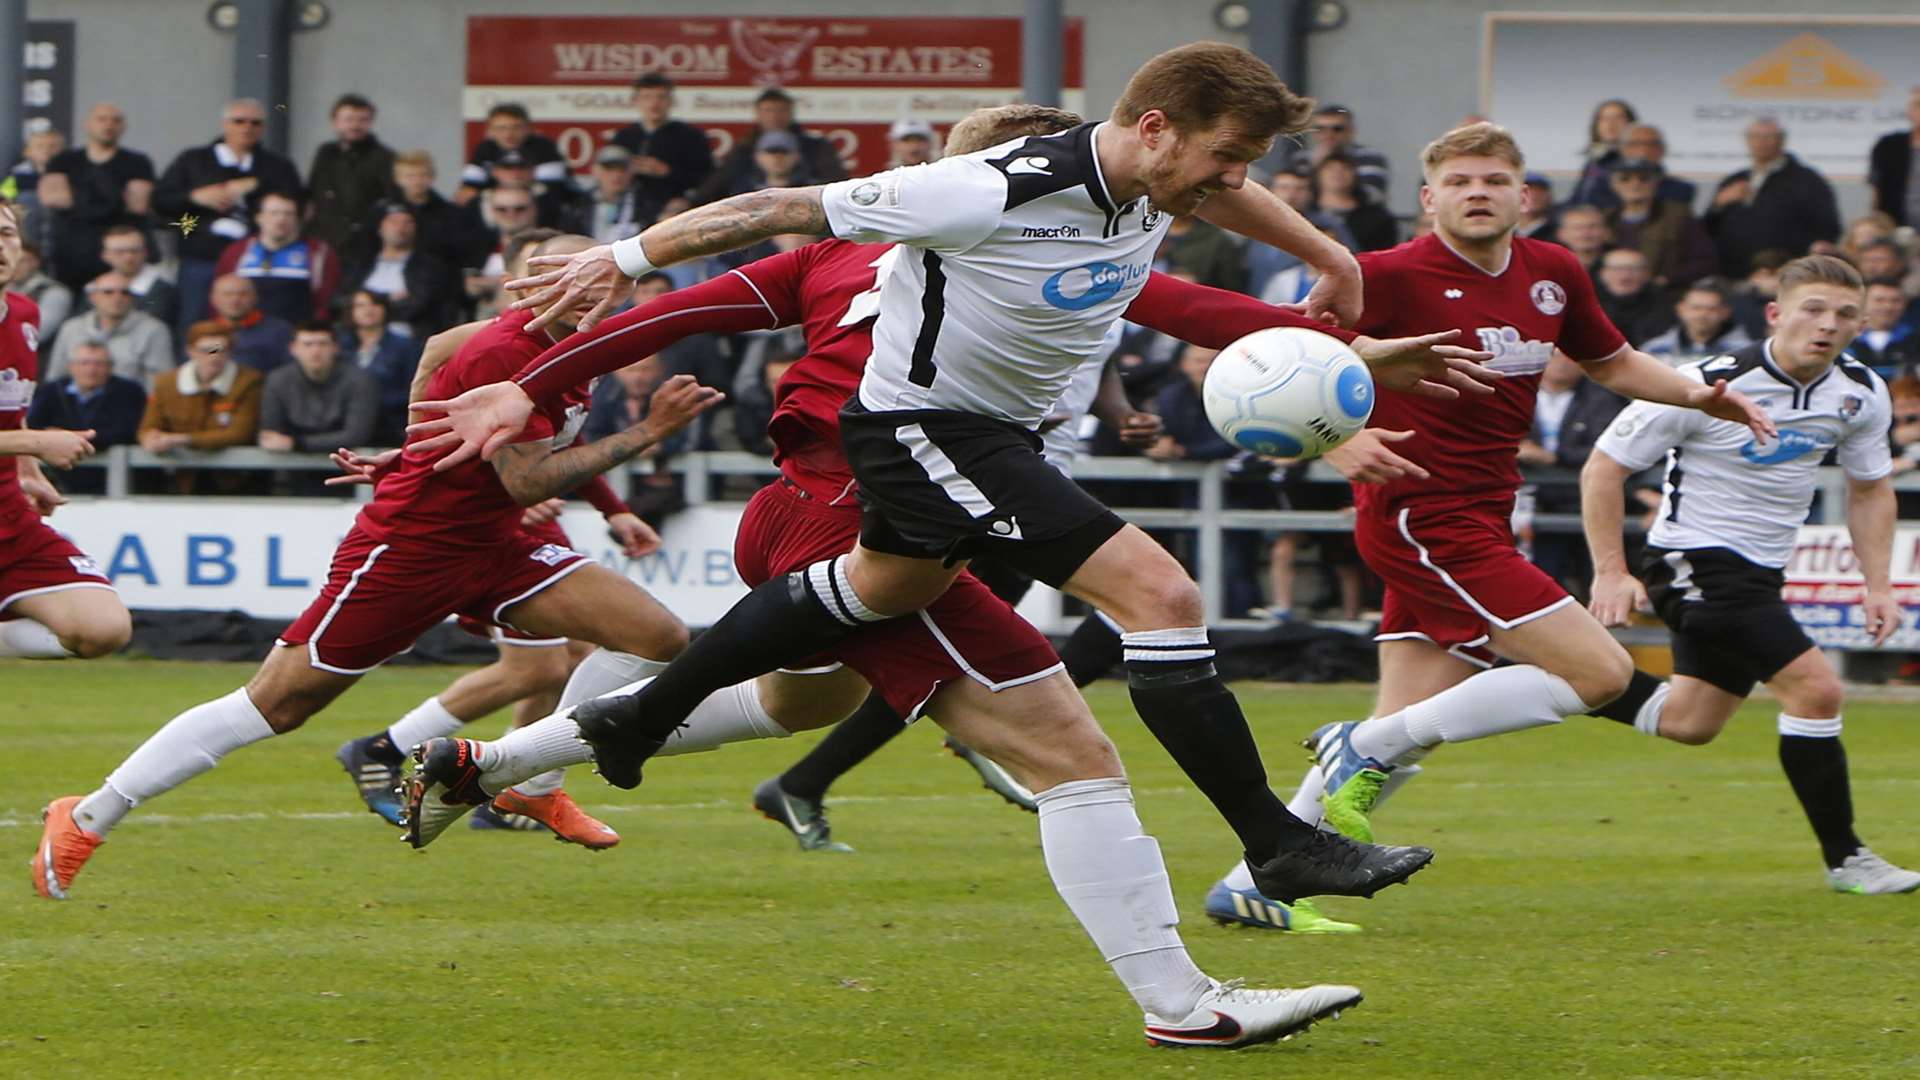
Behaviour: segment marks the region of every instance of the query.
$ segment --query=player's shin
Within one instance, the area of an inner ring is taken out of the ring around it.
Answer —
[[[1842,719],[1810,719],[1781,713],[1778,718],[1779,760],[1819,842],[1828,868],[1836,868],[1863,846],[1853,827],[1854,819],[1846,754],[1840,738]]]
[[[376,752],[384,752],[390,745],[395,763],[414,747],[432,739],[450,735],[459,730],[466,723],[447,710],[437,695],[417,705],[387,730],[385,738],[388,746],[369,747]]]
[[[664,756],[712,750],[729,743],[770,738],[786,738],[792,734],[770,715],[760,699],[757,680],[747,681],[723,688],[710,695],[694,708],[683,725],[675,731],[658,754]]]
[[[1480,672],[1452,687],[1394,714],[1368,719],[1355,727],[1349,739],[1354,752],[1385,765],[1399,764],[1401,758],[1415,749],[1468,741],[1561,722],[1566,716],[1586,714],[1590,708],[1566,680],[1534,665],[1514,665]]]
[[[557,711],[564,712],[585,701],[611,693],[623,687],[658,674],[666,667],[667,662],[602,648],[590,654],[575,667],[561,695]]]
[[[1214,668],[1214,652],[1204,627],[1125,633],[1123,640],[1131,697],[1146,726],[1234,829],[1247,853],[1262,859],[1280,850],[1303,847],[1315,830],[1292,814],[1268,786],[1262,760],[1239,705]]]
[[[74,820],[85,830],[102,836],[121,820],[132,807],[172,789],[213,768],[229,752],[272,735],[272,730],[243,687],[213,701],[197,705],[172,719],[131,754],[108,778],[102,787],[83,799],[74,811]]]
[[[1137,1003],[1149,1015],[1184,1017],[1212,985],[1191,959],[1177,931],[1178,915],[1158,843],[1142,831],[1127,782],[1119,777],[1064,782],[1036,795],[1044,859],[1057,890]]]

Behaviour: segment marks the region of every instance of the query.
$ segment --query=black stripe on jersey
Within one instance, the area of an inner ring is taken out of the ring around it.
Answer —
[[[1802,389],[1797,389],[1795,393],[1794,407],[1800,409],[1811,409],[1813,395],[1816,389],[1832,376],[1832,368]]]
[[[1836,363],[1836,367],[1842,374],[1863,386],[1870,394],[1874,391],[1878,376],[1872,369],[1862,364],[1849,355],[1843,353]]]
[[[1778,372],[1765,362],[1763,347],[1759,342],[1729,354],[1719,355],[1700,362],[1700,366],[1705,382],[1709,385],[1718,380],[1725,380],[1730,383],[1753,370],[1765,368],[1777,378],[1781,378]]]
[[[1079,128],[1053,135],[1028,137],[1001,159],[989,159],[988,163],[1006,175],[1007,187],[1004,210],[1010,211],[1026,203],[1090,181],[1086,162],[1082,160],[1079,142],[1073,137]]]
[[[1110,197],[1099,169],[1093,138],[1095,123],[1088,123],[1069,132],[1083,164],[1083,172],[1085,185],[1091,199],[1105,213],[1106,221],[1103,230],[1103,240],[1118,234],[1120,212]]]
[[[933,356],[944,315],[944,290],[946,281],[940,257],[930,249],[922,252],[926,280],[922,300],[922,322],[912,353],[908,379],[911,384],[925,388],[933,384],[936,373]]]
[[[1680,486],[1684,473],[1681,463],[1681,448],[1675,447],[1670,450],[1669,464],[1666,476],[1666,483],[1669,490],[1669,511],[1667,515],[1667,521],[1676,521],[1682,494]]]

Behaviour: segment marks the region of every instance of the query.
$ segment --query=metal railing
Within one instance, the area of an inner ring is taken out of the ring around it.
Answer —
[[[1228,490],[1234,479],[1227,462],[1162,462],[1130,457],[1083,457],[1074,465],[1077,480],[1189,485],[1192,505],[1178,508],[1112,506],[1119,515],[1143,528],[1192,532],[1198,575],[1211,625],[1225,624],[1225,534],[1236,530],[1351,533],[1353,517],[1348,512],[1228,508]],[[212,452],[184,451],[158,455],[133,447],[114,447],[77,467],[106,470],[106,498],[130,495],[134,469],[329,472],[335,468],[324,454],[282,453],[253,448],[235,448]],[[683,493],[689,505],[717,501],[726,477],[771,477],[778,472],[767,458],[743,452],[703,452],[677,456],[664,467],[683,476]],[[1819,501],[1810,522],[1843,521],[1848,489],[1844,474],[1837,468],[1821,469]],[[1576,534],[1581,531],[1580,515],[1571,513],[1535,513],[1532,518],[1535,533]],[[1576,485],[1578,473],[1561,469],[1524,469],[1530,484]],[[627,496],[633,474],[655,472],[655,462],[641,461],[607,476],[617,491]],[[1305,475],[1309,483],[1347,483],[1331,466],[1315,461]],[[1920,473],[1895,478],[1898,490],[1920,491]],[[372,488],[362,485],[352,489],[360,502],[369,499]],[[1638,531],[1638,522],[1629,517],[1628,531]]]

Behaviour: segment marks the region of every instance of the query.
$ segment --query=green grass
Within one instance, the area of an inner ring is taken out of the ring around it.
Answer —
[[[832,819],[857,856],[804,855],[745,806],[753,784],[798,755],[807,737],[664,761],[632,796],[577,774],[571,790],[624,834],[624,845],[600,856],[531,836],[458,832],[418,854],[358,805],[330,754],[341,739],[379,727],[450,680],[450,668],[379,671],[307,730],[237,753],[215,772],[130,816],[60,905],[33,898],[25,868],[46,798],[90,789],[136,742],[179,709],[227,691],[247,674],[237,665],[102,662],[0,665],[0,741],[14,777],[0,800],[0,840],[15,878],[0,894],[0,1076],[1059,1077],[1906,1077],[1920,1072],[1920,988],[1913,985],[1920,897],[1853,898],[1825,892],[1814,845],[1775,761],[1770,708],[1750,706],[1718,745],[1701,750],[1662,745],[1592,719],[1439,754],[1378,821],[1383,838],[1435,846],[1439,860],[1410,887],[1324,909],[1368,926],[1362,937],[1299,938],[1212,926],[1198,914],[1201,894],[1235,855],[1231,836],[1140,727],[1115,683],[1091,695],[1132,770],[1143,818],[1168,854],[1193,954],[1211,974],[1273,984],[1333,979],[1363,985],[1366,1006],[1291,1042],[1233,1054],[1147,1050],[1133,1007],[1047,884],[1032,820],[985,795],[926,727],[912,731],[843,783]],[[1920,757],[1908,707],[1855,705],[1846,731],[1863,834],[1895,860],[1920,860]],[[1366,689],[1244,686],[1241,693],[1279,786],[1290,788],[1302,754],[1292,744],[1320,720],[1363,712]]]

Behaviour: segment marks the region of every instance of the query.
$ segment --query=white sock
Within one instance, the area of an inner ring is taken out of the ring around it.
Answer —
[[[1288,810],[1295,816],[1310,825],[1319,825],[1323,815],[1322,797],[1324,792],[1325,779],[1322,771],[1317,763],[1309,766],[1294,795],[1288,802]]]
[[[1158,842],[1144,834],[1125,778],[1105,778],[1064,783],[1036,795],[1043,854],[1055,887],[1137,1003],[1150,1016],[1178,1020],[1187,1016],[1212,983],[1191,960],[1177,932],[1178,915]]]
[[[564,768],[553,768],[528,779],[512,785],[514,791],[530,797],[537,797],[551,794],[562,787],[565,772]]]
[[[530,725],[512,730],[500,739],[476,744],[476,761],[485,773],[490,786],[518,786],[554,769],[587,763],[592,760],[591,750],[579,740],[579,728],[566,710],[554,713]]]
[[[1671,684],[1663,682],[1649,697],[1636,712],[1633,725],[1635,729],[1645,734],[1656,737],[1660,735],[1659,724],[1661,712],[1671,690]]]
[[[717,691],[706,698],[690,713],[685,723],[673,733],[657,757],[711,750],[727,743],[767,738],[785,738],[792,734],[774,721],[761,702],[755,680],[749,680]]]
[[[75,821],[88,831],[103,835],[121,820],[131,808],[172,789],[213,768],[229,752],[275,734],[242,687],[224,697],[194,707],[177,716],[150,737],[107,777],[105,785],[84,799],[75,809]]]
[[[65,658],[70,655],[60,643],[57,636],[43,624],[31,619],[22,618],[0,623],[0,658]]]
[[[1243,891],[1258,890],[1245,859],[1237,860],[1233,867],[1221,880],[1230,888]]]
[[[1392,715],[1368,719],[1355,728],[1350,740],[1355,752],[1384,763],[1396,763],[1410,751],[1443,743],[1457,743],[1561,722],[1567,716],[1584,714],[1589,707],[1565,680],[1533,665],[1515,665],[1482,671],[1452,687]]]
[[[617,692],[630,692],[625,686],[656,675],[667,666],[665,661],[659,661],[606,649],[597,649],[576,666],[562,692],[556,711],[564,713],[582,702]]]
[[[1841,717],[1827,718],[1807,718],[1789,715],[1783,712],[1777,715],[1777,730],[1780,735],[1813,738],[1839,738],[1843,729],[1843,721]]]
[[[394,747],[404,754],[411,752],[412,748],[433,739],[448,736],[459,730],[465,722],[451,714],[436,695],[424,701],[412,709],[386,731]]]

